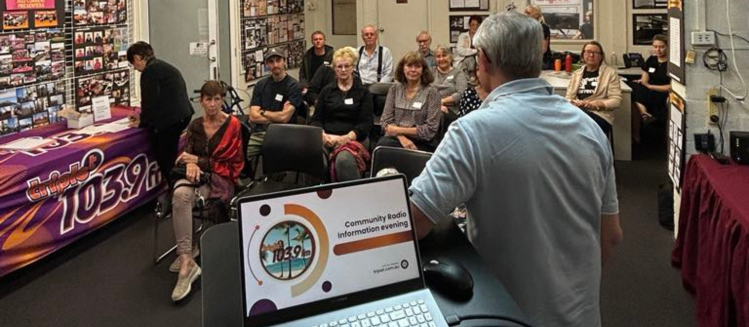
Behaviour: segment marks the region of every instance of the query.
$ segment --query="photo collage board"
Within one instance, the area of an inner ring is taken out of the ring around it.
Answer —
[[[96,27],[76,29],[73,37],[75,70],[76,75],[82,75],[124,68],[128,68],[128,62],[126,58],[126,52],[129,45],[127,39],[127,27],[115,27],[105,26],[103,27]]]
[[[63,78],[65,74],[65,37],[62,30],[49,30],[22,31],[0,34],[0,89],[4,89]]]
[[[54,81],[31,86],[26,86],[13,89],[0,90],[0,136],[28,130],[34,128],[44,126],[58,121],[58,113],[66,102],[65,93],[65,81]]]
[[[106,72],[101,74],[95,74],[83,77],[77,77],[75,80],[76,110],[92,112],[91,104],[94,98],[104,96],[109,97],[110,106],[121,105],[129,105],[130,99],[130,69],[121,69]]]
[[[0,13],[3,17],[3,25],[0,31],[0,136],[18,132],[58,122],[58,112],[70,103],[75,110],[90,110],[92,99],[98,96],[109,96],[110,104],[130,104],[130,68],[126,59],[126,50],[130,42],[128,0],[3,0],[0,4]]]
[[[75,27],[96,25],[117,24],[124,24],[128,23],[127,4],[126,0],[74,0],[73,3],[74,6],[73,19]]]
[[[64,23],[65,0],[3,0],[0,4],[0,14],[3,20],[2,31],[12,31],[28,29],[45,28],[53,28],[62,27]]]
[[[246,82],[250,82],[266,76],[270,73],[263,61],[264,54],[271,48],[277,48],[287,55],[287,69],[299,68],[304,53],[306,49],[305,32],[304,0],[242,0],[241,22],[242,54],[242,62],[244,69]]]

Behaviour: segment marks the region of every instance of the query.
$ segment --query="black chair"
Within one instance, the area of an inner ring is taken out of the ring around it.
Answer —
[[[389,168],[393,168],[407,177],[409,187],[412,181],[422,172],[425,167],[427,162],[431,157],[433,153],[417,150],[413,150],[402,148],[379,146],[372,152],[372,162],[370,175],[374,177],[380,169]]]
[[[265,135],[260,155],[263,161],[263,170],[264,176],[253,182],[235,196],[230,203],[230,207],[232,218],[236,218],[236,201],[241,197],[269,193],[298,188],[310,185],[324,183],[326,175],[326,159],[323,152],[322,129],[318,127],[292,124],[270,124]],[[297,173],[294,182],[286,182],[289,172]],[[301,174],[305,174],[306,178],[300,178]]]

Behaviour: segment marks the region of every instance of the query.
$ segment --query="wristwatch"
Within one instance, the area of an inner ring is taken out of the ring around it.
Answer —
[[[260,111],[260,115],[263,116],[264,116],[264,115],[266,111],[265,109],[261,109]]]

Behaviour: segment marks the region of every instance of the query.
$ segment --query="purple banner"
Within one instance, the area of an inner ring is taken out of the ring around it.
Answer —
[[[2,276],[31,263],[57,250],[157,196],[164,188],[145,130],[133,128],[115,133],[88,133],[76,130],[66,130],[64,125],[54,124],[40,130],[35,130],[0,139],[3,143],[20,137],[39,136],[53,140],[50,144],[32,151],[14,151],[0,150],[0,272]],[[112,114],[113,120],[123,118],[129,110],[114,107]]]

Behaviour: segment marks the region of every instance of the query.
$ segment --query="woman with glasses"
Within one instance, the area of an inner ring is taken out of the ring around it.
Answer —
[[[582,51],[584,66],[573,73],[566,94],[567,100],[590,115],[607,135],[611,131],[614,118],[614,110],[619,107],[622,98],[620,80],[616,70],[605,64],[604,51],[600,43],[596,41],[589,41],[583,46]]]
[[[381,125],[384,135],[376,145],[381,146],[401,147],[408,149],[417,149],[432,152],[436,147],[437,140],[436,138],[442,113],[441,108],[441,98],[437,89],[431,85],[434,78],[423,57],[418,52],[412,51],[405,54],[398,64],[394,76],[397,83],[390,88],[383,113],[381,117]]]
[[[657,120],[664,120],[667,114],[666,107],[667,100],[670,89],[670,79],[667,72],[668,56],[667,52],[668,46],[667,38],[663,35],[654,35],[652,43],[653,53],[645,62],[641,79],[633,81],[633,95],[636,107],[641,117],[643,123],[649,124]]]
[[[358,58],[356,50],[350,47],[345,47],[334,52],[332,63],[336,77],[336,81],[324,87],[320,92],[310,124],[323,128],[323,144],[330,161],[331,177],[333,181],[351,180],[361,178],[361,174],[366,168],[366,164],[369,159],[368,146],[368,136],[373,124],[373,105],[372,96],[359,80],[353,76],[354,66]]]
[[[435,79],[433,84],[439,91],[441,98],[441,110],[445,115],[446,125],[458,118],[458,107],[463,93],[467,87],[467,82],[466,77],[461,70],[453,68],[452,64],[453,58],[451,50],[447,47],[443,45],[438,45],[435,50],[435,56],[436,66],[432,71]]]

